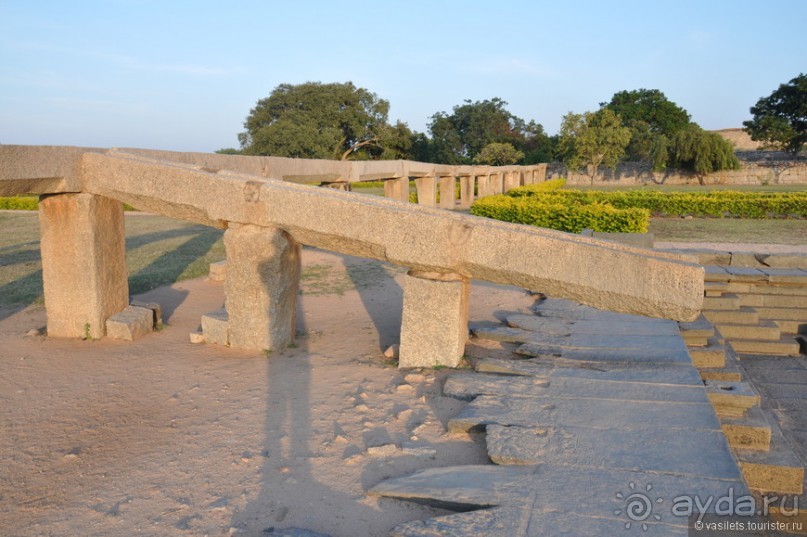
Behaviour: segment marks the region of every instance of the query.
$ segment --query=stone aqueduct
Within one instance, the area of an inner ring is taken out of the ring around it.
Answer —
[[[125,149],[0,145],[0,195],[39,194],[41,245],[48,336],[57,337],[104,337],[106,320],[129,305],[125,256],[123,202],[142,210],[223,229],[228,266],[225,309],[226,344],[249,349],[283,348],[293,340],[301,244],[406,266],[399,366],[456,365],[462,357],[466,338],[470,279],[515,285],[609,310],[688,321],[699,316],[703,294],[703,268],[686,258],[555,231],[505,223],[434,208],[438,189],[441,207],[470,206],[476,188],[480,196],[545,179],[545,167],[453,167],[406,161],[344,162]],[[296,183],[313,182],[336,185],[368,180],[384,180],[386,199]],[[415,180],[420,205],[408,204],[409,181]],[[456,180],[460,180],[460,200],[455,199]]]

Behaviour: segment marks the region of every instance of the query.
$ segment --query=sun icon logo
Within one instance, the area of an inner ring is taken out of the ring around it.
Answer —
[[[659,504],[663,502],[663,498],[658,498],[651,500],[649,494],[652,489],[652,484],[646,485],[645,492],[635,492],[636,486],[634,482],[630,482],[629,487],[631,491],[626,495],[621,492],[616,493],[616,498],[625,502],[624,510],[621,508],[614,511],[614,515],[620,515],[624,512],[630,520],[624,524],[626,529],[630,529],[634,523],[640,524],[643,531],[648,531],[647,521],[651,518],[656,521],[660,521],[662,516],[653,513],[654,502]]]

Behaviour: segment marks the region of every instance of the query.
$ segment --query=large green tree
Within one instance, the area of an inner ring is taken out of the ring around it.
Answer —
[[[327,159],[368,158],[403,158],[411,145],[412,132],[400,121],[394,126],[388,124],[389,103],[366,89],[356,87],[352,82],[334,83],[307,82],[299,85],[283,84],[276,87],[267,98],[261,99],[250,112],[244,123],[245,131],[239,134],[243,154]]]
[[[563,117],[558,146],[558,155],[570,169],[586,168],[587,172],[592,184],[600,166],[605,165],[614,169],[623,156],[630,140],[630,130],[622,125],[621,118],[609,108],[602,108],[595,112],[586,112],[582,114],[569,113]]]
[[[620,116],[624,125],[631,130],[631,141],[626,150],[628,160],[645,161],[654,161],[654,151],[665,142],[659,138],[663,136],[670,138],[690,124],[690,116],[688,112],[668,99],[659,89],[640,89],[615,93],[609,103],[600,103],[602,107],[608,108]]]
[[[749,133],[753,140],[763,142],[766,147],[777,149],[796,155],[802,150],[807,142],[807,75],[801,74],[785,84],[781,84],[770,96],[761,98],[750,110],[753,118],[743,123],[745,131]]]
[[[666,165],[694,172],[702,185],[704,175],[718,171],[740,169],[740,163],[734,153],[733,144],[717,133],[705,131],[692,122],[688,127],[677,132],[670,140],[666,149],[669,160]]]
[[[551,140],[545,133],[541,125],[533,121],[527,122],[506,110],[507,103],[498,97],[488,100],[474,102],[467,100],[461,105],[454,107],[452,113],[438,112],[431,117],[429,128],[432,137],[431,157],[434,162],[449,164],[469,164],[487,146],[493,143],[510,144],[525,155],[521,163],[531,163],[545,161],[551,156]]]

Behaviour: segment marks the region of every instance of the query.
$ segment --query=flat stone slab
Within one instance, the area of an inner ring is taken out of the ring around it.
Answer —
[[[461,399],[471,399],[481,395],[516,396],[535,396],[555,398],[569,397],[603,399],[617,399],[637,401],[659,401],[701,403],[710,403],[704,386],[661,385],[654,383],[627,382],[615,380],[611,381],[556,377],[520,377],[475,373],[455,373],[447,379],[443,389],[444,394]]]
[[[549,463],[594,468],[657,472],[723,479],[740,479],[741,475],[722,431],[706,431],[659,428],[654,424],[647,424],[639,429],[620,429],[561,426],[541,428],[527,427],[507,427],[499,425],[488,425],[486,431],[486,442],[488,455],[495,464],[507,465]]]
[[[106,320],[106,327],[107,337],[124,340],[131,341],[135,340],[153,331],[154,325],[155,314],[153,310],[144,307],[134,306],[128,306],[124,310]]]
[[[677,336],[679,332],[675,322],[662,323],[649,321],[645,319],[639,320],[624,320],[620,323],[609,320],[588,319],[572,320],[567,321],[553,317],[543,317],[536,315],[514,314],[506,317],[507,324],[512,327],[547,335],[564,334],[653,336]]]
[[[369,491],[370,495],[398,498],[453,509],[489,508],[475,511],[404,524],[395,529],[391,535],[412,536],[459,535],[483,535],[490,537],[576,535],[611,537],[625,533],[627,523],[644,535],[686,535],[687,518],[681,515],[681,497],[700,498],[703,504],[710,496],[714,499],[732,495],[735,499],[749,494],[744,485],[739,479],[716,479],[619,470],[596,469],[550,464],[542,464],[534,466],[462,466],[424,470],[409,476],[386,480]],[[648,511],[643,521],[631,519],[626,510],[633,500],[645,501]]]
[[[686,364],[677,363],[659,364],[636,362],[621,363],[609,362],[591,362],[572,360],[535,358],[518,360],[506,360],[489,358],[476,361],[476,371],[484,372],[531,376],[547,376],[554,379],[560,377],[623,381],[628,382],[650,382],[666,384],[702,386],[702,381],[696,369]]]
[[[577,360],[597,362],[639,362],[649,364],[678,363],[691,365],[691,358],[683,342],[679,337],[680,348],[674,351],[667,348],[652,348],[628,347],[624,348],[574,347],[555,342],[545,343],[525,343],[513,352],[520,355],[535,357],[557,357],[569,360]]]
[[[482,431],[487,424],[528,427],[569,426],[636,429],[647,423],[664,424],[665,429],[720,430],[720,425],[710,403],[678,403],[613,399],[598,399],[575,397],[503,397],[482,395],[470,402],[462,411],[449,421],[448,428],[451,433]]]

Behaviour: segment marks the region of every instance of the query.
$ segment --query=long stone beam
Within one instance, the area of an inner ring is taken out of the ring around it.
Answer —
[[[221,228],[230,222],[284,229],[299,243],[342,253],[387,261],[422,272],[453,273],[464,277],[514,285],[570,299],[602,309],[687,321],[695,319],[701,310],[703,291],[703,268],[679,256],[649,251],[551,230],[512,224],[353,193],[319,189],[230,172],[212,173],[187,164],[172,163],[124,154],[87,153],[82,158],[83,191],[125,202],[137,208]]]
[[[403,160],[373,161],[339,161],[333,160],[233,155],[141,149],[110,149],[52,146],[28,146],[0,145],[0,195],[36,194],[76,192],[81,155],[87,152],[111,153],[125,153],[158,160],[192,165],[204,170],[214,172],[225,170],[266,178],[271,178],[297,183],[328,182],[351,182],[412,177],[458,176],[481,176],[504,169],[500,167],[480,166],[454,166]],[[544,165],[512,166],[506,169],[519,169],[530,174]]]

